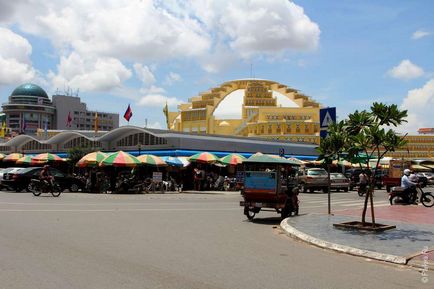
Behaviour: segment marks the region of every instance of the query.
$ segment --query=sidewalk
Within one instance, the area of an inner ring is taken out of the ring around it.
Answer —
[[[289,218],[282,221],[281,226],[289,235],[317,246],[353,255],[401,264],[406,264],[423,268],[428,266],[430,270],[434,270],[434,208],[427,208],[420,206],[397,206],[379,207],[375,209],[377,223],[396,225],[396,229],[389,230],[381,233],[362,233],[350,230],[345,230],[334,228],[332,223],[339,223],[349,221],[360,221],[362,209],[350,209],[335,211],[333,215],[321,214],[310,214]],[[367,221],[370,221],[370,214],[367,214]]]
[[[240,195],[240,191],[200,191],[190,190],[186,190],[179,193],[194,194],[205,194],[203,195],[210,194],[227,195]]]

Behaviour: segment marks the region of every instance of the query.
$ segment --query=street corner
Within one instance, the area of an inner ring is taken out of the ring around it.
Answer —
[[[434,210],[431,208],[427,208],[421,205],[393,205],[387,206],[375,207],[375,218],[391,221],[396,221],[404,223],[411,224],[434,226]],[[349,209],[333,211],[334,215],[345,216],[362,216],[362,211],[361,207],[356,209]],[[371,213],[369,209],[367,211],[367,217],[371,219]]]
[[[411,256],[408,256],[408,265],[414,267],[421,269],[423,271],[434,271],[434,246],[430,247],[426,246],[419,252]]]
[[[421,252],[427,251],[429,260],[432,260],[431,246],[434,242],[434,226],[430,225],[420,225],[405,223],[396,221],[392,223],[398,228],[380,233],[370,233],[351,230],[345,230],[334,228],[332,224],[359,220],[359,215],[356,217],[349,215],[308,214],[293,218],[284,219],[280,225],[287,235],[294,238],[319,247],[332,250],[343,253],[398,264],[406,264],[412,259],[414,264],[421,258],[425,257]],[[390,223],[390,221],[379,219],[382,222]],[[419,254],[424,256],[419,258]]]

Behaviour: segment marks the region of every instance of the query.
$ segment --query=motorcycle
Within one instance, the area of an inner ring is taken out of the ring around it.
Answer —
[[[28,191],[32,192],[34,196],[39,196],[43,193],[51,193],[53,197],[59,197],[62,191],[63,191],[59,184],[53,180],[47,180],[31,179],[31,180],[27,188],[29,190]]]
[[[404,205],[417,204],[418,194],[418,190],[420,191],[420,195],[419,202],[420,202],[426,207],[430,207],[434,206],[434,195],[430,192],[424,192],[420,186],[418,186],[409,194],[411,195],[406,195],[406,193],[404,193],[404,189],[400,187],[394,187],[390,193],[389,194],[389,200],[391,205],[403,204]]]
[[[139,193],[143,191],[143,184],[139,182],[138,183],[134,177],[121,177],[118,181],[116,185],[116,193]]]
[[[235,191],[237,186],[237,182],[236,178],[233,178],[225,177],[223,186],[225,191]]]

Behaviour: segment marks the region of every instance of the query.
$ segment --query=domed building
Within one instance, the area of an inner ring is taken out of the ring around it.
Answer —
[[[183,103],[178,106],[178,111],[171,112],[166,109],[164,110],[168,129],[180,132],[203,134],[211,134],[260,138],[268,140],[286,141],[297,143],[319,144],[320,136],[319,112],[321,105],[310,97],[303,94],[299,91],[277,82],[263,79],[241,79],[227,82],[191,98],[188,103]]]
[[[12,132],[21,133],[36,133],[38,128],[45,128],[45,122],[48,129],[52,129],[54,121],[55,109],[50,99],[45,91],[38,85],[30,83],[26,83],[19,86],[15,89],[13,91],[9,97],[9,102],[2,105],[3,112],[6,116],[6,125]]]

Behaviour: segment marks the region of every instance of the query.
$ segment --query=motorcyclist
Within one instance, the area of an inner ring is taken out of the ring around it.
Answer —
[[[403,194],[403,201],[407,203],[413,202],[417,193],[416,190],[416,186],[418,186],[418,183],[410,180],[410,176],[411,172],[410,169],[405,169],[403,173],[405,173],[404,174],[401,179],[401,187],[404,189]]]
[[[49,165],[45,165],[42,169],[39,176],[40,181],[43,183],[46,189],[51,191],[52,187],[53,176],[51,174],[49,170]]]
[[[368,183],[368,178],[367,174],[365,170],[362,170],[360,174],[359,175],[359,190],[363,192],[366,192],[367,187]]]

